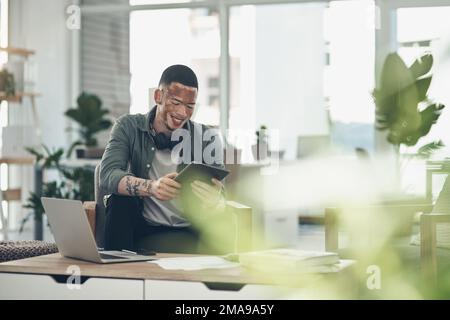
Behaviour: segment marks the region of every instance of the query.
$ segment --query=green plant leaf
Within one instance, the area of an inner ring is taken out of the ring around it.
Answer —
[[[47,146],[43,145],[43,147],[45,154],[41,154],[37,151],[30,148],[30,152],[41,156],[44,163],[43,167],[54,168],[60,173],[62,180],[61,182],[55,181],[45,182],[42,187],[42,193],[39,195],[34,192],[30,192],[26,202],[23,206],[25,208],[32,209],[32,213],[26,216],[21,222],[21,230],[23,230],[25,223],[32,217],[39,221],[45,213],[41,201],[41,196],[65,199],[77,199],[83,201],[93,200],[94,196],[94,170],[87,168],[81,168],[69,169],[59,164],[61,158],[64,153],[64,149],[61,148],[55,151],[50,150]]]
[[[58,167],[61,158],[64,153],[64,149],[60,148],[54,152],[51,152],[47,147],[48,156],[45,160],[43,165],[43,169],[44,168]]]
[[[20,222],[19,234],[20,233],[22,233],[24,229],[25,225],[34,214],[33,212],[29,212]]]
[[[444,147],[446,145],[441,141],[443,140],[437,140],[439,141],[434,141],[430,143],[424,145],[418,149],[416,156],[423,159],[427,159],[435,152],[440,149]]]
[[[372,94],[376,107],[376,130],[387,130],[387,141],[396,146],[403,144],[409,146],[415,145],[419,139],[428,134],[433,124],[435,124],[440,115],[443,106],[438,104],[427,106],[424,110],[420,111],[420,105],[428,100],[427,95],[432,79],[432,75],[424,76],[430,72],[433,62],[433,58],[429,53],[418,59],[408,68],[397,53],[392,53],[387,56],[382,68],[379,87],[374,89]]]
[[[413,84],[415,80],[406,65],[397,53],[390,53],[386,58],[382,68],[380,84],[380,91],[384,97],[389,96],[396,93]]]
[[[425,54],[414,62],[409,69],[413,77],[417,79],[430,72],[431,69],[433,65],[433,58],[432,54]]]
[[[83,144],[80,140],[76,141],[70,146],[68,151],[67,152],[67,158],[71,158],[70,157],[75,147],[79,146]]]
[[[77,99],[77,107],[67,110],[65,114],[71,119],[80,125],[79,132],[83,144],[87,146],[97,146],[97,141],[94,136],[99,132],[107,129],[111,127],[112,123],[110,120],[103,118],[110,112],[106,109],[102,109],[102,103],[99,97],[93,94],[82,92]]]
[[[70,118],[76,122],[80,124],[84,122],[84,119],[82,114],[76,109],[70,109],[65,112],[65,115]]]
[[[30,147],[26,147],[25,150],[36,157],[36,162],[40,162],[44,157],[44,155],[36,150],[36,149]]]
[[[428,76],[430,77],[427,77],[417,80],[415,84],[417,89],[418,94],[418,98],[419,102],[421,102],[427,99],[427,93],[431,83],[432,77],[433,76]]]
[[[430,130],[432,125],[435,124],[439,117],[440,117],[441,113],[445,106],[441,104],[432,104],[426,108],[422,111],[420,113],[422,121],[421,122],[421,126],[419,130],[421,137],[426,135],[428,134]]]

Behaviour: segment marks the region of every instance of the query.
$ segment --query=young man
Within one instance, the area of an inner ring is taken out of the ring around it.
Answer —
[[[194,252],[198,239],[198,231],[194,229],[184,213],[184,209],[180,200],[180,184],[174,180],[177,175],[178,164],[173,161],[173,151],[177,142],[171,136],[179,129],[189,133],[193,149],[200,148],[202,153],[209,143],[220,143],[220,139],[215,138],[204,142],[202,132],[208,128],[190,120],[196,106],[198,87],[197,77],[191,69],[182,65],[172,65],[164,71],[154,96],[157,105],[146,115],[126,115],[119,118],[112,129],[111,136],[102,159],[100,173],[100,187],[107,193],[111,194],[107,201],[106,212],[105,239],[104,247],[108,250],[128,249],[133,250],[144,248],[150,250],[169,252]],[[215,208],[223,202],[222,190],[223,186],[221,182],[213,179],[211,185],[198,181],[191,184],[190,191],[195,197],[190,200],[200,202],[205,207]],[[188,161],[197,160],[194,156],[195,150],[192,151]],[[222,160],[212,165],[223,167]]]

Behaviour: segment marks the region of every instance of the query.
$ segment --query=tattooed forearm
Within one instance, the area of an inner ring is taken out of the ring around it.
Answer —
[[[123,194],[131,196],[151,196],[152,180],[149,180],[138,178],[131,176],[126,176],[119,182],[118,191],[119,194]]]
[[[138,188],[140,184],[140,182],[136,181],[135,182],[133,185],[133,195],[135,196],[139,196],[139,190]]]
[[[126,190],[128,193],[128,195],[133,195],[133,189],[131,181],[131,177],[129,176],[127,176],[126,179]]]
[[[142,187],[148,195],[151,195],[152,180],[146,180],[142,183]]]

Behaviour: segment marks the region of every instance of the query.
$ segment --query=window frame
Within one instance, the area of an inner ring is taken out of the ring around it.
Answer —
[[[230,9],[235,6],[250,5],[288,4],[299,3],[329,3],[333,1],[347,1],[345,0],[202,0],[204,1],[144,4],[146,5],[132,5],[128,4],[120,5],[109,4],[101,5],[80,5],[82,15],[118,12],[148,10],[182,9],[207,8],[219,12],[220,44],[219,73],[220,128],[224,134],[228,128],[230,102],[230,65],[231,63],[229,53],[229,21]],[[402,8],[444,6],[450,6],[450,1],[446,0],[373,0],[377,10],[377,15],[376,19],[383,28],[376,28],[375,33],[375,83],[377,83],[380,75],[382,64],[388,53],[397,50],[396,9]],[[375,133],[375,151],[386,151],[389,146],[383,134],[377,131]],[[79,41],[75,41],[71,43],[75,48],[71,52],[78,52]],[[79,66],[74,66],[72,70],[79,70]]]

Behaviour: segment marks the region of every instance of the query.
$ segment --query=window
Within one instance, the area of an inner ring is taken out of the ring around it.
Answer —
[[[326,5],[322,3],[265,5],[233,7],[230,14],[231,97],[229,119],[230,130],[254,130],[263,124],[270,130],[279,130],[280,150],[284,150],[286,158],[295,158],[297,139],[299,135],[329,134],[323,95],[323,79],[325,55],[325,43],[323,39],[323,15]]]
[[[388,6],[377,7],[374,0],[317,1],[292,3],[254,4],[233,6],[234,1],[223,0],[229,11],[229,77],[226,82],[229,93],[227,110],[228,126],[232,131],[242,129],[252,132],[262,124],[280,131],[280,149],[284,150],[286,160],[297,156],[297,141],[300,136],[327,135],[338,150],[351,151],[361,147],[369,152],[374,151],[374,117],[375,109],[371,94],[375,86],[375,54],[377,50],[384,52],[385,48],[375,48],[376,19],[390,9],[399,16],[397,26],[380,33],[386,44],[386,37],[395,38],[397,29],[401,55],[410,60],[422,49],[438,50],[438,44],[444,46],[443,38],[448,30],[447,7],[394,9],[398,4],[392,0]],[[130,66],[131,112],[147,112],[151,106],[151,88],[155,87],[164,68],[171,64],[182,63],[190,65],[199,75],[199,106],[194,115],[194,120],[217,126],[220,122],[220,96],[223,83],[219,83],[219,58],[224,54],[220,45],[219,2],[186,0],[115,0],[114,4],[130,3],[131,7],[119,9],[130,14]],[[438,88],[440,81],[434,81],[432,95],[448,105],[444,88]],[[430,136],[441,136],[437,128],[447,117],[445,112]],[[83,4],[106,4],[106,0],[83,0]],[[434,77],[444,77],[445,69],[440,69]],[[163,28],[169,21],[171,28]],[[419,0],[413,5],[421,5]]]
[[[220,40],[219,31],[219,24],[217,15],[203,8],[197,9],[186,9],[139,11],[130,12],[130,56],[131,84],[131,113],[146,113],[153,106],[149,106],[149,89],[157,86],[163,70],[168,66],[179,63],[188,65],[196,72],[199,84],[198,104],[195,111],[193,119],[208,125],[219,125],[220,117],[218,100],[219,90],[217,83],[219,72]],[[170,22],[170,28],[164,27]]]
[[[129,86],[130,82],[129,43],[130,39],[129,28],[129,15],[128,11],[124,12],[118,12],[90,13],[82,14],[82,21],[80,43],[80,80],[81,90],[98,95],[102,101],[103,107],[109,110],[112,117],[116,118],[129,112],[130,102],[130,97]],[[99,6],[107,4],[112,5],[119,5],[128,4],[128,0],[115,0],[111,1],[101,0],[84,0],[82,4],[92,6]],[[100,145],[106,145],[109,138],[109,132],[105,131],[99,134],[98,139]]]
[[[448,85],[450,82],[450,22],[448,18],[450,15],[450,7],[424,7],[420,8],[402,8],[397,10],[397,40],[399,49],[399,53],[408,66],[416,59],[425,53],[430,51],[433,55],[434,63],[432,70],[433,77],[429,91],[429,98],[446,106],[441,115],[438,121],[432,128],[430,132],[425,138],[421,139],[412,151],[429,142],[441,139],[447,147],[441,152],[447,154],[450,150],[450,139],[448,135],[448,124],[450,120],[450,115],[448,109],[450,106],[450,92]]]
[[[325,12],[325,40],[327,44],[327,61],[325,69],[324,92],[328,110],[331,129],[332,141],[336,146],[347,151],[352,151],[356,148],[362,148],[369,152],[373,152],[374,143],[373,128],[375,109],[371,93],[375,86],[375,6],[373,1],[331,1]]]
[[[292,159],[298,155],[298,139],[303,136],[329,136],[337,147],[353,151],[357,147],[373,150],[373,133],[374,107],[371,95],[374,85],[375,30],[374,23],[375,7],[373,1],[354,1],[333,1],[329,3],[307,3],[232,7],[230,15],[230,64],[231,72],[230,85],[231,93],[229,119],[230,130],[247,129],[254,130],[261,125],[266,125],[270,129],[279,130],[280,149],[285,151],[285,159]]]
[[[450,106],[450,92],[448,86],[450,82],[450,22],[448,18],[450,14],[450,6],[448,7],[431,7],[401,8],[397,10],[397,34],[398,52],[408,66],[425,53],[429,52],[433,53],[434,63],[432,70],[433,77],[428,94],[429,98],[433,101],[441,103],[446,106],[437,122],[431,129],[430,133],[419,141],[414,147],[404,148],[401,152],[414,153],[419,148],[429,142],[440,140],[444,141],[445,147],[433,156],[441,159],[449,155],[450,147],[450,139],[448,133],[448,124],[450,120],[449,110]],[[402,182],[403,187],[412,193],[425,195],[425,171],[423,161],[414,160],[409,162],[404,171]],[[438,179],[433,179],[433,185],[432,190],[440,192],[445,178],[441,175]],[[437,198],[437,192],[432,198]]]
[[[81,80],[82,90],[96,94],[101,98],[104,107],[110,110],[112,116],[116,118],[124,114],[128,113],[130,102],[129,85],[130,81],[129,58],[129,17],[128,13],[109,13],[107,14],[92,14],[83,16],[82,22],[81,53]]]

